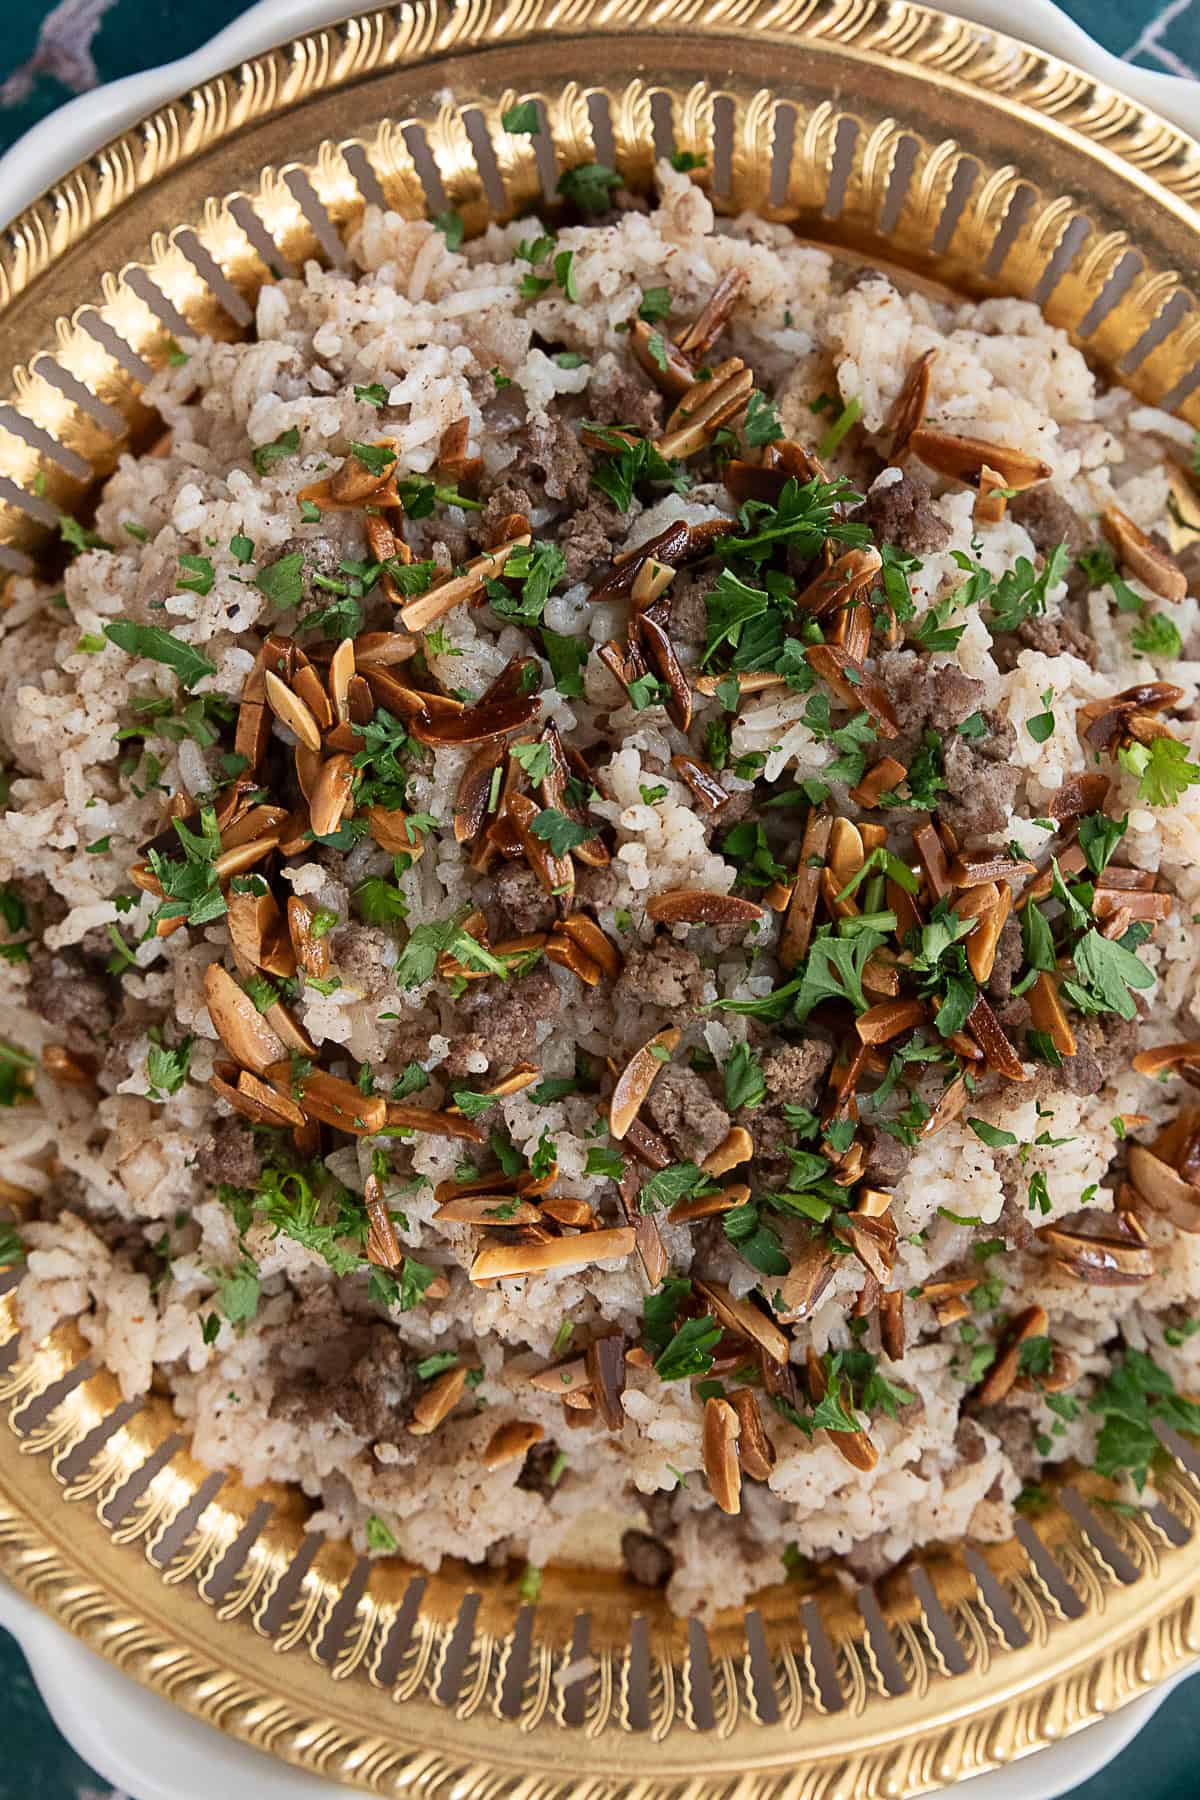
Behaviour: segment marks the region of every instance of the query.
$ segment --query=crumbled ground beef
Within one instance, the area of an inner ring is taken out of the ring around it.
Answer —
[[[895,711],[901,732],[918,736],[930,727],[946,732],[978,710],[984,693],[984,684],[965,674],[956,664],[947,663],[933,668],[926,657],[905,649],[883,651],[877,660],[877,674]]]
[[[789,1044],[763,1059],[763,1074],[769,1096],[781,1102],[807,1107],[811,1106],[819,1091],[821,1083],[833,1057],[832,1045],[814,1036],[796,1044]]]
[[[338,577],[338,566],[346,553],[336,541],[318,532],[310,534],[298,534],[288,538],[270,557],[270,562],[274,563],[299,551],[303,558],[301,577],[303,599],[310,602],[319,597],[326,602],[330,597],[328,593],[314,585],[314,577],[319,575],[331,579]]]
[[[39,947],[32,952],[27,993],[29,1005],[53,1028],[61,1042],[75,1055],[89,1055],[102,1048],[114,1021],[115,1013],[110,982],[89,970],[77,952],[66,950],[51,953]]]
[[[594,494],[580,511],[576,512],[564,524],[557,543],[566,563],[566,582],[570,584],[596,575],[610,563],[615,546],[622,542],[629,530],[630,514],[620,512],[606,497]]]
[[[913,1150],[880,1128],[869,1127],[864,1130],[865,1157],[863,1177],[871,1185],[891,1189],[903,1178],[913,1154]]]
[[[1064,613],[1057,616],[1037,615],[1022,622],[1015,635],[1021,646],[1034,649],[1048,656],[1070,654],[1092,667],[1097,664],[1098,646],[1093,638]]]
[[[468,1057],[481,1051],[491,1064],[508,1066],[531,1057],[537,1045],[536,1024],[558,1013],[561,1002],[560,990],[548,968],[535,967],[528,975],[506,984],[488,981],[473,984],[458,1002],[458,1018],[472,1028],[454,1040],[444,1066],[451,1075],[466,1074]]]
[[[298,1328],[305,1365],[283,1374],[272,1397],[271,1414],[298,1424],[332,1423],[368,1440],[391,1439],[404,1432],[416,1383],[407,1348],[391,1326],[352,1321],[325,1290],[307,1300],[292,1324]]]
[[[1091,537],[1082,519],[1052,485],[1041,484],[1012,497],[1008,507],[1009,516],[1026,530],[1038,551],[1044,556],[1061,543],[1065,543],[1072,562],[1089,544]]]
[[[1010,1192],[1006,1186],[1004,1201],[999,1221],[1000,1229],[1009,1248],[1025,1249],[1033,1242],[1035,1234],[1028,1207],[1028,1195],[1025,1186]]]
[[[987,984],[988,995],[993,1001],[1004,1002],[1010,998],[1014,979],[1023,959],[1020,916],[1012,912],[1002,928],[997,943],[992,971]]]
[[[624,1532],[621,1539],[621,1553],[626,1570],[636,1584],[649,1588],[660,1588],[666,1585],[674,1571],[674,1556],[667,1546],[654,1537],[642,1531],[632,1529]]]
[[[696,953],[665,935],[658,935],[648,947],[634,946],[626,953],[625,966],[614,989],[621,999],[670,1008],[691,1010],[700,1000],[705,982],[703,969]]]
[[[938,795],[938,813],[954,831],[961,845],[969,845],[1006,830],[1020,778],[1020,771],[1007,762],[994,760],[987,739],[970,741],[957,734],[950,734],[943,742],[944,777],[947,784],[946,792]]]
[[[223,1183],[242,1188],[256,1188],[264,1159],[248,1124],[237,1116],[215,1118],[209,1137],[196,1158],[195,1169],[198,1178],[212,1187]]]
[[[18,875],[8,884],[25,904],[29,912],[31,925],[41,929],[60,923],[67,915],[70,909],[68,903],[52,886],[44,874]],[[111,953],[111,940],[108,949]]]
[[[533,870],[523,863],[513,860],[502,865],[495,878],[495,901],[507,919],[509,931],[515,935],[549,930],[557,915],[554,898],[546,894]]]
[[[987,1451],[986,1440],[977,1423],[971,1417],[963,1416],[959,1421],[955,1434],[954,1445],[962,1463],[970,1466],[982,1461]]]
[[[1061,1069],[1052,1069],[1051,1080],[1055,1086],[1061,1086],[1076,1094],[1085,1096],[1095,1094],[1119,1071],[1128,1066],[1137,1045],[1138,1021],[1107,1015],[1102,1019],[1079,1020],[1075,1028],[1077,1051],[1076,1056],[1064,1058]]]
[[[589,498],[590,463],[586,452],[568,423],[557,414],[546,420],[533,420],[515,429],[521,444],[513,461],[501,471],[497,487],[521,492],[529,504],[524,506],[505,507],[501,510],[529,511],[529,505],[550,505],[567,503],[573,509],[584,507]],[[486,476],[480,487],[481,498],[488,486]]]
[[[899,480],[874,488],[854,517],[866,521],[878,543],[893,545],[909,554],[920,556],[937,553],[950,542],[951,531],[935,509],[928,487],[920,478],[906,473]]]
[[[613,904],[618,890],[617,876],[608,865],[598,867],[576,861],[575,885],[572,903],[575,909],[594,913]]]
[[[601,356],[588,386],[589,415],[601,424],[624,426],[639,436],[656,437],[661,434],[664,415],[664,398],[636,365],[622,362],[609,356]]]
[[[1033,1422],[1029,1414],[1019,1409],[998,1405],[981,1408],[977,1416],[979,1423],[997,1436],[1017,1475],[1027,1481],[1035,1478],[1041,1465],[1033,1443],[1034,1433]]]
[[[692,645],[703,644],[706,638],[708,619],[705,597],[713,588],[713,578],[685,570],[679,573],[667,592],[670,603],[670,623],[672,640]]]
[[[344,986],[357,990],[368,998],[376,998],[394,988],[395,947],[388,935],[377,927],[351,922],[336,927],[328,939],[332,968]]]
[[[559,1454],[559,1447],[554,1441],[543,1439],[532,1446],[527,1453],[516,1481],[517,1487],[547,1498],[554,1492],[558,1483],[551,1483],[550,1475]]]
[[[683,1066],[667,1066],[658,1074],[645,1103],[645,1110],[652,1123],[671,1138],[684,1154],[684,1159],[699,1163],[725,1138],[730,1126],[729,1115],[715,1100],[701,1075]]]

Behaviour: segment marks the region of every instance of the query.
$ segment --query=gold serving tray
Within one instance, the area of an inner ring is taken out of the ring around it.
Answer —
[[[307,257],[345,260],[344,237],[372,198],[410,216],[457,206],[471,230],[534,205],[568,164],[614,160],[632,187],[650,185],[656,151],[685,148],[706,158],[700,178],[724,213],[752,206],[817,241],[959,291],[1032,296],[1108,374],[1200,425],[1200,145],[1129,100],[1040,52],[901,0],[499,0],[398,6],[313,34],[202,85],[125,133],[32,206],[0,238],[0,317],[9,382],[0,411],[0,567],[27,570],[52,543],[58,509],[75,510],[121,451],[153,429],[138,394],[170,331],[245,332],[259,284]],[[71,1327],[20,1360],[11,1294],[0,1299],[8,1426],[0,1426],[0,1565],[15,1583],[93,1648],[199,1717],[305,1768],[382,1794],[780,1796],[900,1800],[1026,1754],[1124,1703],[1200,1655],[1200,1458],[1180,1439],[1154,1509],[1131,1518],[1105,1507],[1105,1485],[1082,1473],[1002,1547],[949,1546],[927,1553],[872,1591],[833,1581],[783,1585],[705,1627],[669,1617],[657,1596],[588,1570],[547,1571],[536,1609],[521,1603],[515,1574],[450,1565],[431,1578],[306,1534],[307,1502],[284,1487],[246,1488],[197,1464],[164,1397],[129,1407]],[[499,123],[504,107],[533,94],[545,103],[540,137],[511,137]]]

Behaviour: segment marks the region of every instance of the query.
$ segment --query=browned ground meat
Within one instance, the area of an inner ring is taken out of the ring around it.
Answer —
[[[1037,550],[1045,556],[1060,543],[1065,543],[1072,562],[1092,541],[1085,523],[1058,491],[1051,485],[1041,484],[1014,496],[1009,503],[1009,516],[1027,531]]]
[[[1024,620],[1018,628],[1016,636],[1020,644],[1050,656],[1070,654],[1092,666],[1096,664],[1098,649],[1094,639],[1066,614],[1055,617],[1040,615]]]
[[[669,590],[671,635],[673,640],[688,644],[703,644],[707,633],[707,608],[704,600],[714,585],[713,578],[684,570],[679,574]]]
[[[913,1150],[880,1128],[868,1127],[864,1133],[865,1148],[864,1179],[873,1185],[891,1189],[903,1178],[913,1154]]]
[[[1020,777],[1020,770],[1006,762],[993,760],[984,740],[970,742],[958,734],[950,734],[943,742],[944,775],[947,785],[946,792],[938,796],[938,813],[955,832],[961,844],[969,844],[1006,830]]]
[[[655,1080],[645,1104],[645,1110],[653,1124],[672,1138],[687,1160],[699,1162],[721,1142],[728,1133],[730,1122],[729,1115],[714,1099],[702,1077],[686,1067],[669,1066],[664,1068]]]
[[[549,930],[557,915],[554,898],[546,894],[533,870],[523,863],[512,861],[501,865],[495,880],[495,900],[507,919],[512,934],[520,934]]]
[[[1019,1409],[998,1405],[981,1408],[977,1416],[979,1424],[996,1435],[1019,1477],[1024,1480],[1030,1480],[1037,1476],[1040,1464],[1033,1442],[1034,1431],[1031,1416]]]
[[[987,1444],[982,1431],[971,1417],[961,1417],[956,1430],[954,1441],[954,1449],[958,1452],[961,1462],[967,1465],[975,1465],[986,1456]]]
[[[1184,573],[1188,583],[1188,594],[1194,597],[1200,594],[1200,540],[1195,540],[1182,548],[1176,555],[1176,559]],[[1195,653],[1189,649],[1184,653],[1190,657]]]
[[[928,726],[943,732],[960,723],[978,709],[984,692],[983,684],[967,675],[954,663],[931,667],[927,657],[905,649],[883,651],[877,660],[877,674],[890,699],[902,732],[920,735]]]
[[[1029,1214],[1027,1188],[1023,1186],[1014,1191],[1009,1191],[1006,1185],[1004,1201],[999,1222],[1001,1232],[1010,1248],[1025,1249],[1034,1239],[1034,1227]]]
[[[656,437],[661,433],[664,415],[664,398],[642,373],[639,367],[618,363],[610,369],[608,365],[594,373],[588,385],[589,415],[602,424],[625,426],[639,436]]]
[[[768,1093],[773,1099],[800,1106],[811,1106],[819,1091],[822,1080],[832,1060],[832,1045],[814,1036],[800,1043],[787,1045],[766,1057],[763,1063],[763,1074]]]
[[[624,1532],[621,1539],[622,1560],[632,1580],[640,1586],[651,1588],[665,1587],[674,1570],[674,1556],[667,1546],[647,1533],[632,1529]]]
[[[498,486],[522,490],[536,502],[568,504],[574,509],[584,506],[589,498],[590,459],[569,424],[557,414],[547,420],[531,421],[515,429],[520,446],[514,459],[500,474]],[[481,496],[487,485],[486,477],[481,486]]]
[[[200,1179],[212,1186],[223,1184],[252,1189],[256,1187],[262,1170],[263,1157],[247,1123],[236,1116],[215,1118],[211,1133],[196,1159],[195,1170]]]
[[[584,508],[565,521],[558,542],[566,564],[566,581],[572,583],[586,579],[611,561],[614,546],[622,542],[630,529],[631,514],[621,512],[608,500],[597,494],[592,496]]]
[[[704,986],[704,973],[696,953],[667,936],[658,935],[648,947],[634,946],[626,954],[625,966],[614,988],[619,998],[675,1009],[691,1009],[699,1002]]]
[[[536,1026],[540,1020],[552,1017],[560,1010],[561,996],[550,970],[536,966],[528,975],[506,984],[489,980],[474,984],[458,1003],[458,1018],[473,1028],[453,1040],[444,1066],[452,1076],[467,1073],[467,1058],[474,1052],[482,1052],[491,1064],[507,1066],[531,1057],[537,1046]]]
[[[543,1440],[534,1444],[527,1453],[516,1481],[517,1487],[537,1494],[548,1499],[560,1483],[550,1481],[551,1472],[559,1454],[559,1446],[552,1440]]]
[[[617,893],[617,877],[609,866],[596,867],[577,861],[574,894],[571,902],[576,909],[593,912],[613,904]]]
[[[89,1055],[102,1048],[114,1022],[115,1014],[109,983],[101,976],[89,970],[77,953],[70,950],[50,952],[38,947],[32,952],[30,976],[27,992],[29,1005],[53,1028],[58,1040],[76,1055]]]
[[[337,543],[317,531],[310,535],[298,534],[288,538],[270,557],[272,564],[299,551],[304,558],[301,575],[303,597],[305,601],[312,601],[318,597],[326,601],[330,598],[327,592],[314,586],[314,577],[319,575],[331,580],[337,576],[339,563],[346,553]]]
[[[997,943],[992,972],[987,984],[987,991],[992,1000],[1001,1002],[1009,1000],[1014,979],[1022,961],[1022,945],[1020,917],[1014,913],[1009,916],[1001,930]]]
[[[334,971],[344,986],[356,989],[369,998],[374,998],[394,988],[395,949],[387,934],[377,927],[352,922],[336,927],[329,937],[330,958]]]
[[[404,1433],[416,1382],[406,1347],[390,1325],[364,1323],[350,1319],[327,1289],[308,1297],[288,1328],[296,1334],[294,1342],[276,1352],[276,1362],[283,1369],[271,1405],[271,1415],[307,1425],[327,1421],[370,1440],[392,1439]]]
[[[898,481],[875,487],[855,516],[866,521],[878,543],[892,545],[912,555],[921,556],[942,551],[950,541],[950,530],[933,505],[929,489],[921,479],[906,473]]]
[[[1103,1021],[1092,1019],[1080,1021],[1076,1029],[1077,1054],[1063,1059],[1062,1068],[1051,1071],[1052,1083],[1080,1095],[1094,1094],[1118,1071],[1129,1063],[1137,1044],[1138,1021],[1106,1016]]]
[[[67,915],[70,909],[66,900],[53,888],[45,875],[36,873],[15,876],[9,885],[26,905],[30,915],[30,924],[44,929],[48,926],[60,923]],[[107,947],[111,952],[111,942]]]
[[[517,482],[509,479],[509,469],[502,471],[500,480],[487,496],[483,512],[471,514],[470,528],[473,539],[477,544],[492,544],[495,530],[501,520],[514,513],[529,516],[537,503],[535,496]]]

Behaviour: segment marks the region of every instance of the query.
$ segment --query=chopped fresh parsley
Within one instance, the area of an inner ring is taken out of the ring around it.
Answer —
[[[260,475],[265,475],[278,463],[298,453],[300,446],[300,432],[296,426],[285,431],[276,439],[266,444],[255,447],[252,452],[252,459],[256,472]]]
[[[160,627],[137,624],[131,621],[120,620],[104,626],[104,635],[108,640],[134,657],[142,657],[172,667],[184,688],[191,689],[199,680],[216,674],[216,667],[190,645]]]
[[[621,185],[622,177],[614,171],[599,163],[586,163],[565,171],[558,181],[557,191],[561,197],[573,203],[584,213],[601,213],[609,208],[612,192]]]

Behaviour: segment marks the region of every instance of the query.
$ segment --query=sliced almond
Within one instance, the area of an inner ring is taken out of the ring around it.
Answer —
[[[857,598],[873,586],[882,567],[882,560],[879,550],[873,546],[851,548],[837,556],[827,569],[818,574],[797,596],[796,605],[813,616],[823,618],[853,606]]]
[[[698,315],[679,335],[677,340],[679,349],[694,363],[702,363],[717,340],[731,316],[747,278],[744,269],[736,268],[727,272],[720,280]]]
[[[638,619],[638,631],[647,662],[666,685],[668,692],[664,704],[668,717],[680,732],[685,733],[689,730],[692,718],[692,689],[678,659],[663,618],[657,616],[660,607],[665,609],[665,601],[643,612]],[[635,598],[638,584],[634,583]]]
[[[1049,1317],[1040,1305],[1033,1305],[1025,1309],[1012,1320],[1005,1334],[1004,1347],[985,1374],[973,1397],[975,1405],[982,1407],[995,1404],[1004,1398],[1015,1383],[1019,1371],[1020,1347],[1028,1338],[1045,1336]]]
[[[1032,1022],[1036,1030],[1047,1035],[1061,1056],[1075,1056],[1077,1049],[1076,1038],[1059,995],[1058,979],[1055,975],[1042,971],[1028,994]]]
[[[321,747],[321,731],[309,707],[269,668],[264,675],[266,701],[271,710],[293,733],[298,740],[312,750],[319,751]]]
[[[264,701],[247,700],[243,698],[239,710],[235,733],[234,754],[245,757],[249,772],[257,770],[270,740],[271,716]]]
[[[753,1480],[767,1481],[777,1461],[775,1449],[763,1426],[758,1400],[753,1390],[747,1387],[741,1387],[730,1391],[727,1401],[737,1416],[738,1425],[737,1454],[743,1472]]]
[[[590,1378],[594,1402],[602,1420],[610,1431],[620,1431],[626,1422],[622,1399],[625,1388],[626,1339],[617,1331],[593,1340],[586,1351],[585,1364]]]
[[[831,1251],[823,1238],[813,1233],[795,1258],[788,1273],[779,1283],[779,1294],[784,1306],[775,1317],[785,1323],[795,1323],[811,1317],[833,1277],[836,1263],[842,1260]]]
[[[1037,1235],[1055,1255],[1060,1269],[1086,1284],[1111,1287],[1139,1285],[1151,1279],[1155,1272],[1152,1252],[1148,1246],[1133,1242],[1124,1236],[1086,1235],[1055,1226],[1044,1226]]]
[[[297,964],[305,974],[323,980],[328,974],[330,959],[327,938],[316,936],[313,930],[314,912],[301,897],[292,894],[287,903],[288,929]]]
[[[382,1101],[385,1109],[385,1117],[381,1122],[391,1127],[482,1143],[486,1141],[486,1134],[481,1127],[459,1114],[411,1105],[406,1102]]]
[[[430,1435],[449,1414],[463,1396],[468,1371],[465,1365],[460,1364],[435,1378],[413,1404],[412,1417],[408,1427],[409,1434],[419,1436]]]
[[[382,1129],[387,1120],[387,1103],[382,1096],[366,1096],[351,1082],[318,1070],[299,1078],[295,1084],[299,1091],[299,1102],[304,1114],[352,1135],[372,1135]]]
[[[753,372],[736,357],[716,367],[706,381],[697,380],[681,398],[669,419],[663,436],[656,441],[655,448],[666,460],[685,459],[705,448],[719,428],[734,418],[745,408],[754,386]]]
[[[553,853],[546,842],[534,833],[532,827],[539,810],[535,802],[527,795],[513,792],[508,799],[508,813],[518,833],[526,859],[534,870],[545,892],[556,895],[564,891],[569,894],[574,888],[574,867],[570,854],[560,855]]]
[[[357,505],[371,497],[388,480],[390,472],[395,467],[394,440],[382,440],[372,448],[393,452],[383,472],[374,471],[352,451],[329,479],[329,491],[331,499],[346,504]]]
[[[247,1070],[238,1071],[230,1065],[224,1065],[225,1073],[216,1068],[211,1078],[211,1086],[216,1094],[227,1101],[235,1111],[255,1123],[274,1128],[294,1128],[304,1125],[304,1115],[290,1098],[274,1089]]]
[[[899,1289],[881,1293],[879,1300],[879,1315],[881,1342],[885,1353],[893,1361],[900,1361],[905,1351],[904,1304],[904,1293]]]
[[[367,1260],[373,1264],[388,1269],[395,1269],[402,1261],[402,1254],[385,1200],[383,1185],[377,1176],[371,1174],[366,1179],[364,1187],[364,1204],[369,1223],[366,1251]]]
[[[738,672],[733,677],[740,695],[759,693],[774,687],[784,685],[787,677],[770,670]],[[719,683],[730,680],[730,676],[707,675],[696,678],[695,691],[708,697],[715,696]]]
[[[979,489],[973,511],[973,519],[976,524],[992,524],[1001,522],[1006,514],[1008,495],[1003,477],[985,463],[979,472]]]
[[[753,1156],[754,1146],[750,1133],[743,1127],[737,1126],[732,1128],[722,1141],[704,1160],[701,1166],[704,1173],[713,1176],[723,1175],[733,1168],[749,1160]]]
[[[1178,1228],[1190,1233],[1200,1232],[1200,1188],[1185,1180],[1181,1174],[1144,1145],[1134,1143],[1129,1146],[1129,1168],[1130,1178],[1138,1198],[1153,1211],[1163,1214]]]
[[[697,1280],[694,1285],[706,1306],[727,1330],[758,1345],[773,1362],[784,1363],[788,1360],[788,1340],[782,1331],[757,1307],[747,1300],[735,1298],[724,1283]]]
[[[524,1458],[530,1449],[544,1438],[544,1428],[534,1421],[511,1420],[502,1424],[494,1431],[483,1452],[482,1459],[484,1467],[490,1472],[511,1462]]]
[[[660,1031],[630,1058],[614,1087],[609,1109],[609,1128],[611,1136],[619,1140],[623,1139],[645,1100],[655,1080],[677,1047],[681,1036],[679,1028],[671,1027]]]
[[[326,759],[316,780],[310,806],[311,827],[316,838],[336,833],[350,803],[355,776],[355,770],[350,756],[340,752]]]
[[[884,1001],[871,1007],[856,1019],[855,1023],[860,1040],[866,1044],[886,1043],[925,1022],[927,1014],[924,1004],[917,999],[907,998]]]
[[[533,720],[540,709],[540,699],[535,695],[476,705],[452,715],[440,712],[435,716],[420,715],[412,719],[408,729],[417,741],[433,746],[470,746],[521,729]]]
[[[728,802],[730,795],[720,782],[714,772],[691,756],[679,754],[672,757],[671,765],[681,776],[706,811],[717,811]]]
[[[211,963],[205,971],[204,988],[209,1015],[221,1040],[237,1063],[262,1076],[269,1066],[285,1058],[285,1048],[281,1040],[248,996],[219,963]]]
[[[863,1472],[868,1472],[875,1467],[878,1459],[878,1452],[866,1432],[860,1429],[853,1432],[832,1429],[828,1433],[830,1440],[847,1463]],[[810,1398],[814,1407],[824,1399],[827,1386],[823,1365],[811,1344],[806,1351],[806,1377]]]
[[[908,451],[912,434],[923,422],[927,408],[930,388],[932,365],[937,352],[931,349],[925,352],[910,368],[890,412],[887,427],[892,439],[891,460],[893,464],[901,464]]]
[[[447,612],[484,591],[485,581],[499,577],[508,559],[516,548],[528,545],[531,540],[530,534],[524,534],[473,559],[460,575],[452,577],[426,593],[402,606],[400,616],[408,631],[422,632]]]
[[[883,794],[893,792],[908,775],[904,765],[891,756],[883,756],[869,769],[857,786],[849,790],[849,797],[858,805],[867,809],[875,807]]]
[[[1138,1051],[1133,1057],[1132,1066],[1138,1073],[1154,1078],[1166,1072],[1187,1066],[1200,1066],[1200,1040],[1187,1040],[1160,1045],[1152,1049]]]
[[[805,653],[806,660],[841,702],[855,713],[865,709],[874,721],[878,736],[891,739],[899,735],[899,725],[890,701],[881,685],[837,646],[827,642],[809,646]]]
[[[634,1249],[635,1231],[631,1225],[586,1232],[574,1237],[560,1237],[544,1243],[511,1245],[490,1243],[480,1248],[471,1267],[470,1278],[473,1283],[502,1279],[512,1279],[568,1266],[585,1266],[591,1263],[622,1260]]]
[[[1102,531],[1115,550],[1121,563],[1159,598],[1178,603],[1188,597],[1187,577],[1175,558],[1157,545],[1118,507],[1110,505],[1101,512],[1100,521]]]
[[[590,1389],[591,1381],[584,1357],[580,1356],[535,1372],[529,1378],[529,1385],[540,1391],[561,1395]]]
[[[741,1472],[736,1449],[739,1427],[738,1415],[728,1401],[714,1396],[706,1399],[703,1424],[703,1461],[711,1492],[719,1508],[728,1515],[740,1513]]]
[[[588,986],[598,986],[602,978],[602,968],[588,956],[577,940],[556,934],[549,938],[545,947],[545,953],[548,960],[569,970]]]
[[[596,922],[585,914],[571,914],[563,921],[561,928],[566,935],[573,939],[609,980],[617,980],[624,966],[619,951]]]
[[[523,1200],[514,1195],[501,1193],[472,1195],[449,1199],[438,1207],[433,1216],[438,1224],[464,1224],[482,1228],[502,1228],[536,1224],[541,1218],[540,1209],[531,1202]]]
[[[422,856],[425,846],[423,835],[411,823],[407,814],[400,808],[387,808],[374,804],[367,807],[366,815],[372,839],[390,854],[405,854],[414,864]]]
[[[744,926],[763,917],[763,908],[752,901],[731,894],[702,890],[675,889],[655,895],[646,905],[646,915],[655,921],[670,924],[690,924],[716,926]]]
[[[677,397],[688,391],[695,379],[694,368],[678,347],[657,324],[653,326],[640,318],[632,322],[629,338],[630,348],[636,360],[653,382],[667,395]]]
[[[1054,471],[1047,463],[1027,452],[1011,447],[919,425],[910,435],[909,445],[913,454],[937,472],[972,486],[979,485],[982,470],[987,467],[1005,488],[1022,490],[1050,479]]]

